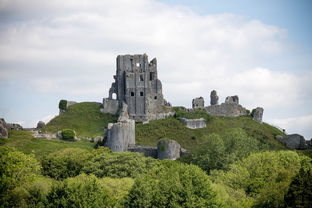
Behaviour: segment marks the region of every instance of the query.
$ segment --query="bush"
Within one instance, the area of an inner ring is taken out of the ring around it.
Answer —
[[[103,148],[99,148],[99,149],[92,151],[90,159],[86,162],[82,172],[89,174],[93,174],[100,178],[105,177],[121,178],[124,177],[135,177],[140,174],[145,173],[159,165],[159,161],[149,157],[146,157],[139,153],[123,152],[119,152],[111,153],[107,151],[107,150]]]
[[[67,148],[56,152],[50,153],[47,157],[43,158],[42,162],[43,170],[43,174],[51,177],[58,180],[79,175],[84,165],[88,159],[90,155],[88,151],[78,148]]]
[[[40,171],[41,167],[39,163],[35,158],[34,155],[27,155],[12,148],[4,147],[0,147],[0,203],[5,207],[10,207],[9,203],[13,203],[12,202],[10,194],[15,188],[31,182],[35,181],[38,176],[40,175]]]
[[[63,129],[61,132],[62,138],[63,140],[70,141],[75,141],[76,135],[75,131],[70,129]]]
[[[286,194],[293,177],[297,174],[301,166],[301,161],[306,158],[300,157],[296,152],[290,151],[282,151],[278,152],[267,152],[255,153],[246,158],[231,165],[230,170],[226,172],[220,171],[212,171],[212,177],[217,183],[222,185],[232,200],[222,200],[228,205],[225,207],[243,207],[241,206],[235,206],[235,204],[250,204],[244,207],[255,207],[259,208],[274,207],[284,207],[284,195]]]
[[[162,163],[164,167],[156,171],[139,176],[136,180],[126,199],[125,207],[217,207],[215,192],[212,190],[211,183],[208,177],[201,169],[196,166],[179,163],[175,161],[163,161]]]
[[[64,181],[57,185],[53,187],[51,191],[47,197],[48,201],[48,207],[54,208],[55,207],[60,207],[75,208],[79,207],[88,208],[93,208],[112,207],[112,202],[108,195],[108,191],[100,180],[93,175],[88,175],[82,174],[76,177],[65,179]]]
[[[62,110],[67,110],[67,100],[60,100],[59,105],[59,109]]]

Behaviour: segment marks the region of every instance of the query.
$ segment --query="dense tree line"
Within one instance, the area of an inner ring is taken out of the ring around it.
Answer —
[[[276,208],[301,207],[311,207],[312,201],[312,187],[311,180],[312,170],[311,159],[292,151],[266,151],[262,144],[247,135],[240,129],[231,129],[221,135],[215,134],[206,135],[205,143],[180,161],[162,161],[147,157],[140,154],[127,152],[119,153],[112,153],[106,148],[100,148],[90,151],[74,148],[70,148],[51,153],[39,161],[31,154],[25,154],[9,147],[0,146],[0,207],[113,207],[219,207],[232,208],[251,207],[255,208],[270,207]]]

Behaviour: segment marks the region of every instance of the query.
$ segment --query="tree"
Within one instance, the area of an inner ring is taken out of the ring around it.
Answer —
[[[39,163],[31,153],[31,155],[27,155],[12,148],[4,147],[0,147],[0,203],[4,206],[11,206],[7,203],[11,203],[10,196],[11,193],[15,188],[24,184],[33,182],[40,174],[41,167]]]
[[[67,148],[65,149],[51,153],[46,157],[42,160],[43,172],[43,174],[51,177],[58,180],[60,179],[64,179],[68,177],[71,177],[76,176],[80,174],[84,165],[89,158],[90,157],[90,153],[86,150],[85,150],[78,148]]]
[[[312,208],[312,167],[311,162],[308,167],[302,167],[299,172],[294,178],[291,183],[288,191],[285,197],[285,207],[290,208],[294,207],[299,208]]]
[[[179,163],[175,161],[162,161],[163,167],[157,170],[142,175],[137,178],[129,194],[126,199],[125,207],[199,207],[217,207],[216,196],[214,191],[212,190],[211,183],[206,173],[196,166]]]
[[[300,157],[296,152],[290,151],[280,151],[278,152],[264,152],[251,154],[250,156],[240,161],[236,162],[230,166],[230,170],[226,172],[222,171],[215,171],[212,173],[212,177],[216,183],[223,184],[226,188],[228,193],[232,196],[234,201],[247,200],[251,201],[253,203],[248,203],[250,207],[282,207],[284,204],[284,195],[286,194],[293,177],[297,174],[301,166],[301,161],[307,157]],[[237,197],[242,190],[245,193],[246,197]]]
[[[56,207],[79,208],[94,208],[111,207],[112,202],[105,187],[98,178],[92,175],[81,174],[81,175],[72,178],[68,178],[63,181],[57,185],[53,187],[51,191],[47,197],[48,201],[47,207],[51,207],[52,208]]]

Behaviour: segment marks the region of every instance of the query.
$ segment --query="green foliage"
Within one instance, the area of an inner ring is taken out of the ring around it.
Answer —
[[[100,178],[105,177],[112,177],[116,178],[127,177],[135,177],[140,174],[145,173],[149,170],[159,165],[158,161],[150,157],[146,157],[139,153],[123,152],[119,152],[111,153],[107,152],[104,148],[100,148],[100,149],[92,151],[91,155],[93,156],[89,159],[86,163],[82,171],[88,174],[93,174]]]
[[[94,145],[94,144],[86,140],[80,140],[75,142],[71,142],[62,140],[38,139],[34,138],[30,139],[26,138],[9,138],[11,139],[6,139],[4,146],[17,148],[17,150],[23,152],[27,154],[32,153],[34,153],[37,159],[41,160],[44,157],[53,152],[68,148],[79,148],[87,150],[92,150]]]
[[[188,111],[183,107],[173,107],[173,109],[175,112],[175,113],[174,117],[178,119],[183,118],[190,119],[203,118],[208,122],[211,118],[207,113],[205,109],[199,109]]]
[[[23,185],[18,187],[11,191],[8,200],[13,207],[22,207],[41,208],[45,208],[47,203],[47,196],[55,182],[51,179],[50,178],[38,177],[36,180],[30,183],[23,184]]]
[[[217,205],[215,192],[212,190],[211,183],[207,175],[199,168],[192,165],[188,165],[170,161],[164,161],[163,163],[164,167],[156,171],[139,176],[136,180],[129,194],[125,203],[125,207],[218,207]]]
[[[60,100],[59,105],[59,109],[62,110],[67,110],[67,100]]]
[[[134,182],[135,181],[131,178],[112,178],[107,177],[100,179],[100,180],[107,191],[112,200],[112,207],[124,207],[122,206],[125,202],[125,200],[124,198],[126,197]]]
[[[72,178],[65,179],[64,181],[53,187],[47,198],[49,203],[47,207],[51,207],[52,208],[56,207],[79,208],[95,208],[110,207],[111,203],[112,203],[107,190],[100,180],[93,175],[87,175],[83,174],[76,177]]]
[[[83,167],[89,157],[89,152],[85,150],[77,148],[68,148],[50,154],[42,160],[43,174],[51,177],[58,180],[60,179],[64,179],[68,177],[71,177],[76,176],[80,174]]]
[[[27,183],[33,182],[38,176],[40,172],[41,167],[39,163],[35,158],[34,155],[27,155],[14,149],[6,147],[0,147],[0,204],[5,206],[9,206],[8,204],[10,200],[8,199],[12,190],[13,190],[17,187]]]
[[[278,152],[267,152],[255,153],[246,158],[231,165],[230,170],[226,172],[220,171],[212,171],[212,177],[217,184],[221,184],[231,198],[231,200],[224,200],[228,208],[229,207],[241,207],[234,204],[239,205],[245,204],[244,207],[282,207],[284,204],[284,196],[286,193],[293,177],[297,174],[301,166],[301,161],[308,159],[300,157],[297,153],[291,151],[282,151]]]
[[[33,136],[32,132],[23,130],[9,130],[9,138],[33,138]]]
[[[218,169],[226,170],[231,163],[240,159],[247,157],[250,153],[258,151],[260,149],[260,144],[258,140],[250,137],[246,134],[244,130],[239,128],[235,128],[231,129],[226,129],[224,132],[222,137],[217,134],[211,134],[204,136],[205,142],[201,145],[194,149],[191,153],[180,159],[181,161],[197,165],[209,173],[211,170]]]
[[[94,137],[103,135],[104,128],[106,128],[109,123],[113,123],[117,121],[117,116],[115,115],[105,114],[100,112],[100,108],[101,104],[92,102],[82,102],[84,103],[79,103],[69,106],[66,112],[52,119],[42,130],[43,131],[54,133],[62,129],[72,129],[76,132],[78,136],[87,137]]]
[[[62,139],[68,141],[75,141],[76,134],[74,130],[68,129],[64,129],[61,131],[62,137]]]
[[[196,129],[187,129],[178,119],[171,117],[159,120],[151,121],[147,124],[142,124],[140,123],[136,124],[136,141],[138,145],[156,146],[159,140],[164,137],[172,139],[178,142],[184,148],[191,151],[206,142],[207,135],[214,133],[220,135],[223,139],[223,135],[228,129],[239,128],[244,130],[248,137],[252,137],[258,140],[263,148],[261,149],[274,150],[287,149],[275,139],[275,135],[284,135],[281,131],[276,128],[264,123],[262,124],[259,123],[246,116],[231,118],[233,117],[217,117],[212,116],[211,115],[206,128]]]
[[[291,183],[288,191],[285,197],[285,207],[290,208],[294,207],[299,208],[307,208],[312,207],[312,165],[311,163],[306,167],[302,167],[299,172],[294,178]]]

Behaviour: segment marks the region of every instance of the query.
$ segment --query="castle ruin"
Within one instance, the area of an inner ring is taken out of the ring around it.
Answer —
[[[157,60],[155,58],[149,62],[147,54],[139,55],[121,55],[117,56],[116,73],[114,77],[115,80],[109,91],[109,97],[103,99],[103,107],[102,112],[107,113],[116,114],[120,109],[123,102],[127,104],[129,117],[137,122],[144,122],[165,117],[172,114],[170,105],[164,100],[162,92],[162,85],[157,75]],[[115,95],[116,99],[112,96]]]

